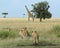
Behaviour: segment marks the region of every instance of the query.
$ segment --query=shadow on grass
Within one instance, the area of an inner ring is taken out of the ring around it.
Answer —
[[[41,46],[57,46],[59,44],[54,44],[50,42],[46,41],[41,41],[41,43],[40,41],[38,45]]]
[[[32,44],[29,44],[25,45],[17,44],[17,46],[58,46],[58,44],[54,44],[47,41],[42,41],[37,44],[33,44],[35,43]]]

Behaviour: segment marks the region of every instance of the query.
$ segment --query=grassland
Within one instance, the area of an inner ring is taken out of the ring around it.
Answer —
[[[49,48],[48,46],[50,46],[51,47],[53,45],[54,46],[55,44],[59,44],[57,46],[60,47],[59,45],[60,45],[60,38],[56,35],[59,34],[60,35],[60,33],[59,33],[60,32],[60,28],[59,31],[57,31],[58,33],[56,34],[55,32],[56,32],[56,30],[53,29],[55,26],[60,26],[60,19],[47,19],[42,21],[42,22],[39,22],[39,19],[35,19],[34,23],[32,20],[28,22],[28,20],[26,18],[0,18],[0,32],[6,31],[9,32],[9,28],[10,28],[10,31],[12,33],[15,33],[11,35],[17,36],[15,38],[0,39],[0,48],[20,48],[21,47],[21,48],[35,48],[34,46],[32,47],[29,46],[30,45],[33,44],[33,40],[32,39],[29,39],[27,38],[27,39],[23,39],[21,40],[18,33],[19,32],[19,29],[24,28],[24,27],[27,27],[29,32],[31,33],[32,31],[37,31],[39,33],[39,36],[40,36],[40,46],[39,47],[36,47],[36,48],[40,48],[40,47],[43,48],[42,46],[44,46],[44,48]],[[25,46],[23,46],[24,44]],[[53,46],[52,48],[54,48]],[[47,44],[50,44],[50,45]],[[55,46],[55,47],[58,48]],[[22,45],[20,46],[20,45]],[[27,45],[28,45],[28,46]],[[51,45],[51,46],[50,46]],[[27,46],[27,47],[26,46]]]

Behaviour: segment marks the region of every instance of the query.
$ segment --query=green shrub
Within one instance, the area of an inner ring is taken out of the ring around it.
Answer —
[[[2,31],[0,31],[0,38],[4,38],[2,39],[6,38],[10,37],[8,38],[13,38],[17,37],[17,34],[14,32]]]
[[[60,26],[57,25],[53,27],[53,31],[56,33],[60,33]]]
[[[60,34],[57,34],[57,37],[60,37]]]
[[[0,32],[0,38],[7,38],[9,34],[9,32],[2,31],[4,32]]]

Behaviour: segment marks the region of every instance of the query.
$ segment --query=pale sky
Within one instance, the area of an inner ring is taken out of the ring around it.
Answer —
[[[32,7],[31,4],[37,3],[42,1],[46,1],[49,2],[50,7],[49,11],[52,13],[52,17],[55,18],[59,18],[60,16],[60,5],[59,7],[60,3],[60,0],[0,0],[0,17],[3,17],[2,12],[8,12],[8,14],[7,18],[14,18],[27,17],[27,13],[26,8],[25,10],[25,6],[26,4],[30,11],[31,9],[32,11]],[[23,17],[24,12],[26,15],[24,16]]]

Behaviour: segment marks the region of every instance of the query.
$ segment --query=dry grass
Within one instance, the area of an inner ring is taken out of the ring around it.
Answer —
[[[41,31],[50,29],[54,26],[56,25],[60,25],[60,19],[48,19],[44,20],[41,22],[40,23],[38,19],[35,19],[34,23],[32,20],[29,22],[28,23],[27,18],[22,19],[24,18],[0,18],[0,28],[4,28],[8,27],[13,28],[21,28],[25,27],[30,28],[36,30],[41,30]]]
[[[60,44],[60,39],[59,38],[54,35],[56,34],[50,34],[50,32],[49,32],[53,27],[54,26],[59,25],[60,27],[60,18],[58,19],[50,19],[42,20],[42,22],[39,22],[39,19],[35,19],[34,23],[32,20],[28,22],[27,18],[0,18],[0,31],[4,29],[7,30],[4,28],[11,28],[12,32],[17,32],[18,34],[18,30],[21,28],[27,27],[30,33],[33,31],[36,31],[34,30],[38,31],[38,32],[40,36],[40,40],[51,41],[49,42],[58,43]],[[18,40],[17,39],[17,41],[18,41]]]
[[[38,19],[35,19],[34,23],[32,20],[29,22],[28,22],[27,18],[0,18],[0,29],[5,28],[12,28],[14,30],[15,29],[19,29],[25,27],[29,28],[27,29],[31,31],[34,30],[44,32],[42,33],[49,31],[52,27],[56,25],[60,25],[60,19],[48,19],[44,20],[41,22],[40,23]]]

